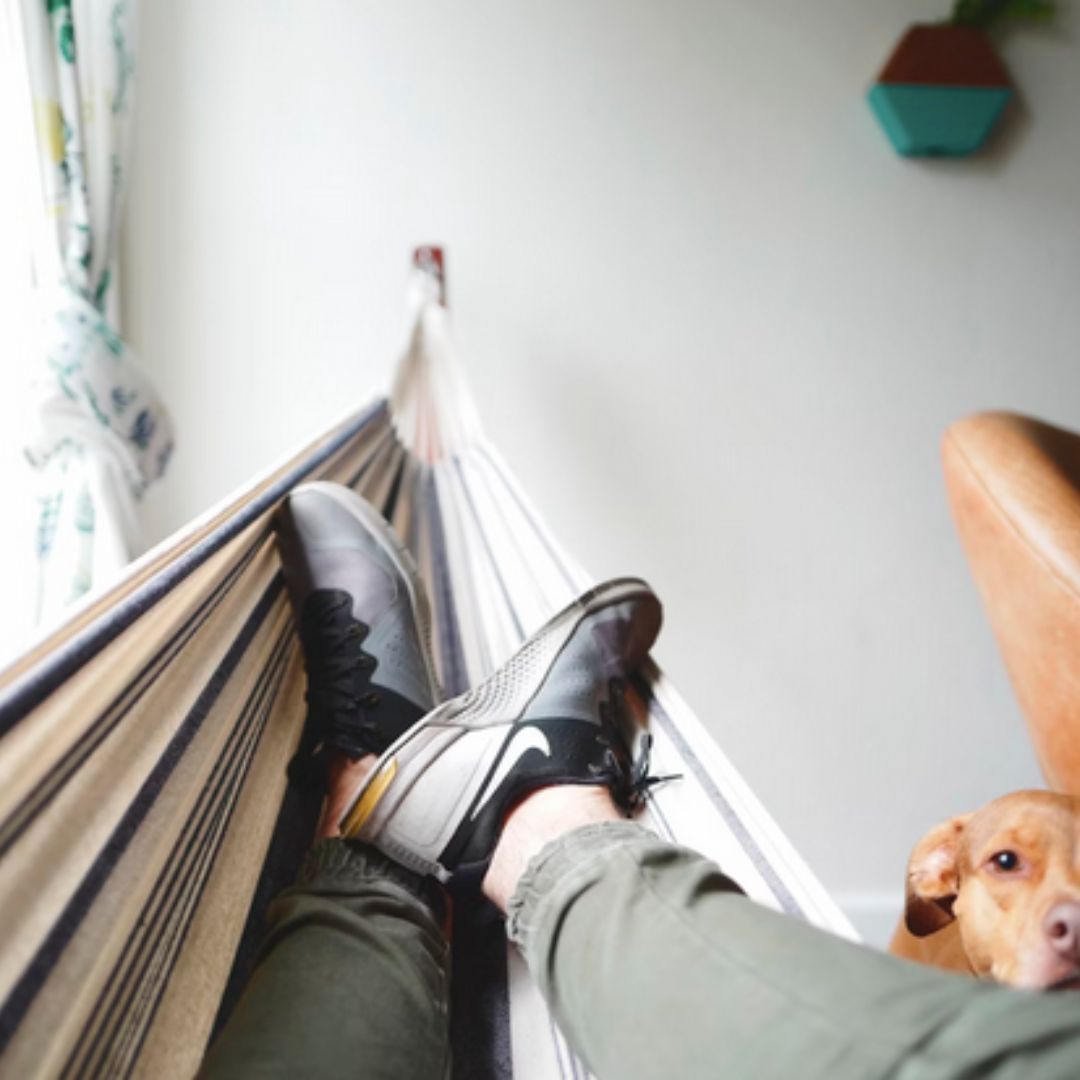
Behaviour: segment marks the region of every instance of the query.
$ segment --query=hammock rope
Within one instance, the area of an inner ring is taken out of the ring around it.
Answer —
[[[416,556],[434,604],[438,671],[449,694],[463,691],[503,661],[529,632],[593,581],[554,539],[483,432],[452,350],[445,309],[423,278],[417,287],[415,328],[388,400],[377,400],[139,562],[110,593],[80,608],[69,621],[0,677],[0,1075],[190,1077],[250,968],[266,902],[294,871],[317,810],[286,784],[285,770],[302,728],[304,676],[269,520],[274,507],[295,484],[316,478],[342,481],[381,507]],[[636,684],[632,705],[653,734],[654,771],[684,777],[651,792],[644,821],[659,833],[709,854],[760,901],[849,936],[850,926],[663,674],[651,663]],[[563,1077],[585,1075],[552,1023],[527,973],[490,909],[477,904],[456,907],[453,1038],[457,1076]]]

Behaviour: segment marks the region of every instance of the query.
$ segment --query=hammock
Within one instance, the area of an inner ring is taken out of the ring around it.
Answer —
[[[296,869],[319,809],[286,784],[285,770],[304,720],[304,675],[269,522],[274,507],[295,484],[318,478],[344,482],[381,507],[415,554],[434,602],[437,664],[446,690],[456,694],[489,673],[540,623],[594,581],[560,548],[483,434],[452,354],[445,310],[427,290],[389,400],[377,400],[133,565],[120,584],[79,611],[0,678],[0,1076],[190,1077],[249,972],[267,901]],[[654,790],[643,820],[653,829],[713,857],[758,900],[851,937],[850,926],[662,673],[650,665],[635,687],[639,716],[654,732],[654,771],[683,777]],[[584,1077],[492,910],[476,899],[456,904],[453,1030],[455,1077]]]

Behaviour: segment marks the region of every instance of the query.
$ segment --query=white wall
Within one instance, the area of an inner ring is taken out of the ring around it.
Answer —
[[[126,241],[127,332],[172,404],[182,439],[171,475],[149,506],[159,535],[179,524],[386,380],[402,325],[403,280],[410,246],[430,239],[447,244],[458,341],[490,432],[567,545],[597,574],[637,571],[651,579],[668,605],[659,658],[828,885],[871,913],[900,890],[907,850],[930,823],[1038,779],[1021,723],[949,522],[938,465],[938,436],[953,417],[1001,405],[1080,427],[1080,124],[1076,24],[1014,35],[1004,52],[1023,95],[990,155],[967,162],[899,161],[872,119],[862,96],[908,18],[943,14],[947,0],[653,2],[552,0],[534,5],[188,0],[143,6],[137,157]]]

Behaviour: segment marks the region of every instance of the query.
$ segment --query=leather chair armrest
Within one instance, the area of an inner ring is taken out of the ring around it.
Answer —
[[[1036,754],[1050,787],[1080,796],[1080,436],[1013,413],[982,413],[961,420],[950,427],[943,440],[943,458],[949,498],[959,534],[1032,737]]]

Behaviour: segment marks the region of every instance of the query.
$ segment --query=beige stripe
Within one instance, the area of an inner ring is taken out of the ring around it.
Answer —
[[[94,861],[280,567],[272,540],[268,538],[221,604],[60,792],[31,822],[6,857],[0,884],[0,994],[6,997],[58,919]],[[33,1004],[0,1063],[4,1075],[48,1074],[63,1066],[135,926],[137,920],[251,691],[268,660],[275,636],[290,618],[283,595],[165,786]],[[157,1046],[174,1065],[183,1046],[189,1066],[213,1020],[284,788],[284,766],[302,724],[303,683],[295,653],[275,707],[273,727],[261,749],[226,842],[231,854],[215,868],[178,967],[170,985],[146,1052]],[[266,514],[195,571],[10,732],[0,753],[0,815],[8,816],[55,771],[118,692],[212,592],[268,523]],[[386,424],[370,427],[319,470],[320,477],[349,480],[364,462],[387,449]],[[210,532],[225,516],[217,515],[171,548],[168,557],[176,558]],[[87,612],[52,638],[54,646],[86,623]],[[360,488],[386,484],[385,470],[375,467]],[[146,568],[110,598],[114,603],[150,573]],[[183,1012],[183,1027],[170,1033],[168,1016]],[[216,943],[209,952],[197,947],[202,934]],[[274,479],[269,478],[250,492],[252,499]],[[170,1068],[152,1075],[178,1075]]]
[[[197,524],[192,530],[182,532],[174,539],[166,542],[132,565],[121,580],[99,597],[83,606],[52,633],[0,673],[0,692],[52,654],[75,635],[109,612],[133,592],[232,519],[248,505],[299,465],[332,442],[355,418],[350,418],[306,446],[286,462],[258,480],[228,503]],[[359,444],[354,440],[339,451],[319,471],[317,475],[336,478],[347,473],[343,462],[355,463]],[[385,419],[370,425],[361,432],[359,446],[385,430],[388,425]]]
[[[229,600],[141,703],[33,825],[7,856],[0,891],[0,971],[5,995],[63,910],[202,689],[243,626],[253,604],[276,572],[276,561],[267,547]],[[40,1048],[47,1044],[54,1065],[57,1055],[66,1056],[129,934],[153,884],[161,872],[248,693],[266,661],[263,649],[253,648],[228,684],[165,785],[97,900],[90,917],[82,923],[18,1035]],[[282,597],[271,627],[289,617]]]

